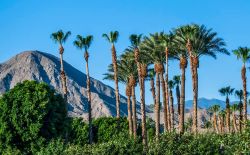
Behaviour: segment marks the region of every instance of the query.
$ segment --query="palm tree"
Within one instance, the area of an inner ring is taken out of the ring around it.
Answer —
[[[158,108],[159,111],[160,107],[157,107],[156,109],[156,98],[154,82],[155,73],[154,70],[150,70],[148,74],[150,81],[150,85],[151,89],[149,90],[151,91],[154,103],[154,110],[156,110]],[[155,122],[155,129],[157,129],[156,133],[156,137],[158,141],[160,130],[159,132],[160,128],[159,120],[158,119],[156,124]],[[155,112],[155,116],[157,119],[157,117],[159,113]]]
[[[85,49],[84,50],[84,56],[86,63],[87,82],[86,85],[87,83],[88,100],[88,111],[89,117],[88,115],[89,129],[89,142],[91,145],[93,137],[92,130],[92,117],[91,110],[92,112],[91,99],[90,82],[89,69],[88,64],[89,54],[88,50],[93,40],[93,36],[91,35],[85,37],[85,38],[79,35],[77,35],[75,42],[74,40],[74,45],[81,50]]]
[[[164,72],[163,64],[164,60],[164,54],[160,44],[160,40],[158,32],[154,34],[150,34],[148,37],[144,37],[144,39],[140,45],[140,48],[143,53],[144,51],[144,55],[148,61],[149,64],[154,64],[154,69],[156,76],[156,95],[155,114],[155,119],[156,135],[156,139],[157,141],[159,137],[160,127],[160,82],[161,80],[161,85],[164,86],[164,89],[162,86],[163,93],[162,91],[163,99],[163,105],[164,104],[166,100],[165,96],[165,84],[163,79],[163,75],[160,74]],[[166,129],[166,125],[165,120],[166,120],[164,116],[164,129]]]
[[[180,113],[180,87],[179,87],[181,83],[181,76],[177,75],[173,77],[173,79],[176,90],[177,103],[178,109],[178,120],[180,121],[181,118]]]
[[[219,133],[218,127],[217,124],[217,112],[219,111],[220,107],[220,106],[216,104],[212,106],[211,109],[213,113],[213,123],[214,131],[218,133]]]
[[[186,49],[182,49],[180,46],[175,46],[175,50],[172,52],[174,52],[173,57],[179,60],[179,64],[181,71],[181,83],[180,81],[181,87],[180,97],[179,106],[180,104],[179,113],[179,133],[182,134],[184,133],[184,125],[185,103],[185,88],[186,70],[188,61],[187,60],[187,53]],[[178,37],[174,36],[174,41],[176,45],[178,45]]]
[[[171,81],[168,81],[169,91],[169,97],[170,101],[169,99],[170,103],[170,115],[171,121],[170,119],[171,126],[170,124],[171,128],[171,131],[175,130],[174,129],[174,109],[173,102],[174,104],[173,94],[172,90],[173,90],[175,85],[173,80],[169,80]]]
[[[199,58],[202,56],[210,56],[214,58],[216,58],[216,53],[221,53],[229,55],[229,52],[224,48],[225,44],[225,43],[222,38],[217,38],[217,33],[212,31],[212,29],[208,29],[203,25],[192,24],[190,25],[182,26],[175,30],[176,39],[180,46],[182,50],[186,49],[188,53],[189,57],[191,63],[190,64],[192,77],[193,95],[193,132],[197,134],[197,120],[198,88],[198,78]]]
[[[166,66],[165,73],[166,71],[165,80],[166,97],[165,109],[168,120],[168,130],[172,129],[175,127],[171,126],[170,114],[169,101],[169,96],[168,91],[169,93],[168,83],[169,85],[168,80],[168,62],[170,58],[176,58],[172,56],[174,55],[173,54],[175,50],[174,48],[175,48],[174,40],[174,36],[172,32],[169,33],[171,34],[165,34],[162,32],[160,36],[161,36],[162,42],[162,44],[165,49],[165,56]]]
[[[238,131],[237,127],[236,118],[236,114],[235,113],[238,109],[239,105],[238,104],[234,104],[230,106],[232,113],[232,120],[233,124],[234,132],[237,132]]]
[[[137,67],[138,74],[139,78],[140,94],[141,108],[142,126],[142,137],[144,148],[144,152],[147,148],[147,139],[146,122],[145,104],[145,79],[147,75],[147,68],[148,64],[141,61],[141,57],[140,53],[139,44],[140,44],[142,35],[140,34],[141,35],[132,34],[129,38],[132,46],[134,50],[134,54],[135,60]]]
[[[243,94],[243,90],[237,90],[235,91],[235,95],[239,100],[239,105],[238,110],[239,108],[239,130],[241,133],[242,129],[242,120],[243,122],[242,117],[243,119],[242,115],[242,111],[243,103],[242,105]]]
[[[132,116],[131,111],[131,94],[132,95],[134,90],[131,88],[135,85],[136,85],[137,76],[136,67],[135,63],[133,63],[134,59],[130,59],[132,55],[134,54],[129,51],[126,51],[125,53],[121,55],[121,59],[119,60],[117,60],[117,65],[118,81],[123,83],[126,84],[126,92],[127,100],[128,112],[129,130],[130,135],[132,135],[134,131],[133,128]],[[108,73],[104,74],[105,75],[104,79],[113,80],[114,80],[114,69],[112,63],[108,68]],[[131,77],[135,77],[134,78],[135,81],[131,81]],[[134,112],[133,108],[132,106],[132,112],[133,110]],[[135,106],[136,105],[132,105],[133,106]],[[133,101],[132,103],[133,104]],[[136,120],[136,117],[135,118]]]
[[[234,91],[234,88],[232,88],[229,86],[219,89],[219,93],[223,96],[226,96],[226,127],[228,132],[230,132],[230,106],[229,95],[232,95]]]
[[[221,110],[218,115],[219,115],[219,120],[220,124],[219,122],[220,127],[218,128],[220,128],[220,132],[223,133],[224,133],[224,122],[226,114],[225,110]]]
[[[116,103],[116,110],[117,118],[120,118],[120,103],[119,88],[118,83],[117,66],[117,58],[116,54],[115,43],[116,43],[118,39],[119,33],[118,31],[112,31],[108,34],[104,34],[102,35],[110,44],[111,42],[112,48],[111,46],[112,58],[112,62],[114,70],[114,75],[115,87]]]
[[[242,59],[240,60],[244,63],[243,64],[241,71],[241,76],[243,84],[243,116],[244,124],[246,124],[247,120],[247,92],[246,81],[247,83],[246,78],[246,69],[245,65],[246,63],[250,58],[250,48],[244,47],[239,47],[239,48],[233,51],[233,52],[237,57],[237,59]]]
[[[59,51],[60,57],[61,73],[62,86],[64,99],[67,103],[67,86],[66,82],[67,84],[66,75],[64,70],[63,59],[63,55],[64,51],[63,44],[67,41],[68,37],[72,34],[70,33],[72,32],[68,31],[65,33],[61,30],[60,30],[56,32],[51,34],[51,39],[57,43],[59,44]]]
[[[125,60],[129,60],[132,64],[129,65],[133,66],[133,72],[131,69],[131,73],[133,74],[130,74],[129,79],[129,86],[131,87],[132,103],[132,118],[133,134],[135,140],[137,136],[137,118],[136,107],[136,103],[135,88],[137,84],[139,79],[138,78],[137,66],[135,65],[134,61],[135,61],[134,57],[134,53],[132,48],[128,48],[124,51],[126,52],[120,57]]]

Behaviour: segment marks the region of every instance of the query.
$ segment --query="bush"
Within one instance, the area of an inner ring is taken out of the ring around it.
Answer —
[[[3,95],[0,100],[0,152],[9,148],[20,150],[28,153],[29,152],[37,151],[43,145],[45,141],[48,141],[53,138],[58,137],[62,135],[64,131],[64,124],[66,116],[66,105],[63,99],[60,95],[55,94],[55,91],[46,84],[33,81],[25,81],[22,83],[20,83]]]

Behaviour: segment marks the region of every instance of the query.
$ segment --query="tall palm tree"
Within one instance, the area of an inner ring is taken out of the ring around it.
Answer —
[[[212,106],[211,109],[213,113],[213,123],[214,131],[218,133],[219,133],[218,127],[217,124],[217,112],[219,111],[220,107],[220,106],[216,104]]]
[[[226,127],[228,132],[230,132],[230,103],[229,96],[233,94],[234,90],[234,88],[232,88],[229,86],[219,89],[219,93],[223,96],[226,96]]]
[[[133,85],[135,85],[137,78],[136,66],[134,62],[133,64],[134,59],[130,59],[131,57],[131,53],[133,57],[133,53],[126,51],[125,53],[121,55],[121,59],[119,60],[117,60],[117,65],[118,81],[123,83],[126,84],[126,94],[127,98],[128,114],[129,127],[130,135],[132,135],[134,131],[133,128],[132,115],[131,111],[131,95],[132,95],[134,90],[132,90]],[[105,75],[104,79],[113,80],[114,80],[114,69],[112,63],[108,68],[108,73],[104,74]],[[133,76],[135,81],[131,81],[131,77]],[[133,110],[134,112],[133,108],[132,106],[132,112]],[[132,105],[133,106],[135,106],[136,105]],[[133,101],[132,103],[133,104]]]
[[[235,95],[239,100],[239,108],[238,106],[239,112],[239,130],[241,133],[242,129],[242,123],[243,119],[242,115],[242,111],[243,103],[242,105],[243,94],[243,90],[237,90],[235,91]]]
[[[121,55],[121,58],[124,60],[129,60],[131,64],[129,65],[133,66],[133,72],[131,69],[131,73],[129,77],[129,85],[131,88],[132,104],[132,119],[133,135],[135,140],[137,136],[137,118],[136,107],[136,103],[135,88],[137,84],[139,79],[138,77],[137,66],[134,62],[135,61],[133,49],[131,47],[126,49],[124,54]]]
[[[176,91],[177,102],[178,110],[178,120],[180,121],[181,118],[180,113],[180,88],[181,80],[181,76],[177,75],[173,77],[173,79]]]
[[[137,67],[138,74],[139,78],[140,94],[141,108],[142,128],[142,137],[144,149],[145,151],[147,148],[147,139],[146,122],[145,104],[145,79],[147,75],[147,68],[148,64],[141,61],[141,58],[139,45],[141,42],[142,35],[140,34],[141,35],[131,34],[129,38],[132,46],[134,50],[134,54],[135,60]]]
[[[221,110],[218,115],[219,115],[219,120],[220,124],[219,122],[220,128],[219,126],[220,130],[220,133],[224,133],[224,124],[225,120],[224,122],[226,114],[225,110]]]
[[[160,42],[159,33],[154,33],[156,34],[151,34],[143,39],[142,43],[140,44],[140,48],[143,53],[144,51],[144,56],[146,56],[149,64],[154,64],[154,69],[156,76],[156,95],[155,114],[155,119],[156,135],[156,139],[157,141],[159,137],[160,127],[160,81],[162,86],[164,86],[164,88],[162,87],[163,93],[162,91],[163,99],[163,105],[164,104],[166,100],[165,95],[165,84],[164,82],[163,75],[161,75],[164,71],[163,63],[164,61],[164,53],[161,47]],[[166,128],[165,117],[164,118],[164,129],[166,129]]]
[[[119,88],[118,83],[117,66],[117,58],[116,53],[115,44],[117,41],[119,36],[119,32],[117,31],[112,31],[108,34],[103,34],[102,36],[110,43],[111,43],[112,62],[114,70],[114,75],[115,87],[116,103],[116,110],[117,118],[120,118],[120,103]]]
[[[247,84],[246,71],[246,62],[250,60],[250,48],[246,47],[239,47],[239,48],[233,51],[233,52],[237,57],[237,59],[240,59],[243,63],[243,65],[241,71],[241,76],[243,84],[243,116],[244,124],[246,124],[247,120],[247,89],[246,82]]]
[[[62,86],[64,99],[67,103],[67,87],[66,80],[67,82],[66,75],[64,70],[63,59],[63,55],[64,51],[63,44],[67,41],[68,37],[72,34],[70,33],[72,32],[68,31],[65,33],[61,30],[60,30],[56,32],[51,34],[51,39],[57,43],[59,44],[59,50],[60,58],[61,72],[61,76]]]
[[[180,114],[179,121],[179,133],[182,134],[184,133],[184,123],[185,117],[184,119],[185,111],[185,88],[186,70],[188,61],[187,60],[187,53],[186,49],[180,46],[176,46],[179,45],[178,38],[179,37],[175,35],[174,38],[174,44],[176,44],[173,56],[175,58],[178,60],[179,60],[179,64],[181,71],[181,85],[180,100],[179,102],[180,106],[179,110]]]
[[[172,130],[173,132],[173,126],[171,126],[171,122],[170,117],[171,117],[170,113],[169,102],[169,95],[168,76],[168,65],[169,59],[174,58],[173,56],[174,50],[175,52],[174,36],[172,32],[169,33],[171,34],[166,34],[163,32],[160,33],[162,44],[165,49],[165,57],[166,65],[165,73],[166,71],[165,79],[165,83],[166,95],[165,93],[166,99],[165,106],[164,110],[167,118],[168,118],[167,123],[168,121],[168,130]]]
[[[239,105],[238,104],[234,104],[230,106],[230,108],[232,112],[232,120],[233,124],[234,132],[237,132],[238,131],[237,127],[236,118],[236,114],[235,114],[238,109]]]
[[[169,94],[170,108],[170,119],[171,117],[170,121],[171,131],[175,130],[174,129],[174,107],[173,102],[174,104],[173,94],[172,90],[174,89],[174,81],[173,80],[169,80],[168,82],[169,90]]]
[[[150,70],[148,74],[150,81],[150,88],[151,86],[150,90],[152,94],[154,105],[154,111],[156,108],[156,106],[160,106],[161,105],[156,105],[157,102],[156,101],[155,86],[154,82],[155,72],[154,70]],[[156,124],[155,122],[155,129],[157,130],[156,133],[156,137],[158,141],[160,131],[158,130],[160,130],[160,126],[159,126],[160,124],[158,119]],[[155,118],[160,118],[156,116],[160,113],[155,112]],[[157,107],[159,111],[160,108],[161,107]]]
[[[90,82],[89,68],[88,65],[89,54],[88,50],[93,40],[93,36],[91,35],[84,37],[80,36],[82,35],[77,35],[75,42],[74,40],[74,45],[81,50],[85,49],[84,50],[84,56],[86,63],[87,82],[86,85],[87,83],[88,100],[88,111],[89,117],[88,115],[89,129],[89,143],[91,144],[93,139],[92,128],[92,117],[91,110],[92,112],[91,99]]]
[[[201,56],[210,56],[214,58],[216,58],[216,53],[221,53],[229,55],[229,52],[223,47],[225,47],[225,43],[222,38],[217,37],[217,33],[212,31],[212,29],[208,29],[203,25],[192,24],[190,25],[181,26],[174,31],[176,36],[175,39],[179,44],[181,47],[181,49],[186,49],[191,63],[190,64],[192,77],[193,95],[193,132],[197,134],[197,124],[198,124],[197,120],[198,88],[198,76],[199,60]]]

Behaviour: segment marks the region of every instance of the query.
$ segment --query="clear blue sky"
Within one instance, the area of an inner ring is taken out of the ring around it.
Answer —
[[[91,76],[111,86],[114,86],[113,82],[107,81],[103,81],[103,75],[106,71],[108,65],[111,61],[110,45],[101,37],[102,33],[108,32],[112,30],[118,30],[120,34],[119,40],[116,46],[118,55],[129,45],[128,36],[133,33],[141,33],[146,34],[161,31],[168,31],[177,26],[190,23],[205,24],[207,27],[212,28],[226,41],[229,52],[239,46],[250,46],[250,0],[210,0],[205,1],[195,0],[154,0],[55,0],[0,0],[0,63],[25,50],[38,50],[58,56],[58,46],[51,41],[50,34],[60,29],[66,30],[70,30],[72,34],[65,46],[65,60],[81,71],[85,72],[83,54],[73,46],[72,42],[77,34],[86,35],[94,35],[94,41],[90,49],[90,72]],[[236,60],[234,55],[229,56],[219,55],[217,60],[205,57],[201,59],[199,73],[199,97],[225,99],[218,94],[218,89],[224,86],[230,85],[235,88],[240,89],[242,85],[240,76],[241,62]],[[190,70],[187,70],[186,91],[186,99],[192,99],[192,92]],[[170,78],[180,72],[177,62],[170,62]],[[149,91],[149,85],[146,85],[146,99],[147,103],[152,102],[151,95]],[[124,86],[120,85],[121,93],[124,94]],[[139,94],[139,89],[136,93]]]

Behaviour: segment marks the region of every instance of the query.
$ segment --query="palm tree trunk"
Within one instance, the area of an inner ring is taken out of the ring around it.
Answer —
[[[66,80],[66,75],[64,69],[63,57],[64,49],[62,45],[60,44],[59,50],[60,56],[61,73],[61,79],[62,83],[63,95],[65,102],[67,103],[67,87],[66,82],[67,78]],[[67,105],[66,106],[66,111],[67,109]]]
[[[194,57],[192,61],[193,66],[191,70],[192,70],[193,74],[192,72],[192,79],[194,80],[193,85],[193,124],[192,129],[194,133],[197,133],[198,131],[198,123],[197,119],[198,119],[197,111],[198,101],[198,74],[197,70],[198,66],[198,58]]]
[[[226,124],[227,132],[230,132],[230,110],[229,99],[227,96],[226,101]]]
[[[136,106],[136,100],[135,91],[135,87],[133,84],[132,89],[132,106],[133,120],[133,131],[134,139],[136,139],[137,135],[137,121]]]
[[[166,99],[166,109],[164,111],[165,114],[163,115],[167,115],[167,122],[164,123],[167,123],[169,132],[171,129],[170,117],[169,104],[169,96],[168,92],[169,94],[168,79],[168,54],[169,52],[167,47],[165,48],[166,60],[166,66],[165,73],[166,71],[165,79]]]
[[[145,85],[144,78],[142,78],[141,81],[141,95],[140,93],[141,97],[141,110],[142,126],[142,138],[144,146],[144,151],[148,150],[147,149],[147,135],[146,124],[146,120],[145,105]]]
[[[235,112],[233,112],[233,119],[232,117],[233,121],[232,119],[233,122],[234,132],[237,132],[237,128],[236,119]]]
[[[159,74],[160,73],[156,72],[156,97],[155,112],[155,124],[156,134],[156,138],[158,141],[160,130],[160,81]]]
[[[178,118],[180,118],[180,88],[178,83],[176,87],[176,92],[177,104],[177,108]]]
[[[91,99],[90,84],[89,68],[88,65],[88,57],[89,57],[87,52],[85,52],[85,56],[83,57],[85,57],[86,65],[87,81],[87,85],[88,101],[88,115],[89,131],[89,142],[91,145],[93,140],[92,127],[92,112]]]
[[[128,116],[129,130],[129,135],[132,136],[133,134],[133,126],[132,122],[131,107],[131,86],[128,84],[127,83],[126,89],[127,103]]]
[[[170,89],[169,93],[170,97],[169,95],[170,99],[170,110],[171,124],[171,131],[174,131],[174,109],[173,102],[174,102],[172,90]]]
[[[166,94],[165,83],[163,75],[163,72],[160,73],[160,78],[162,90],[163,103],[164,115],[164,131],[165,133],[168,129],[168,125],[167,123],[168,121],[168,116],[167,118],[168,108],[169,110],[168,105],[166,102]]]
[[[246,88],[247,90],[246,85],[246,70],[245,63],[242,68],[241,73],[243,84],[243,116],[244,128],[246,127],[247,119],[247,92]]]
[[[197,131],[197,108],[198,92],[198,76],[197,72],[198,62],[198,58],[193,56],[192,51],[191,52],[192,46],[190,41],[188,38],[188,41],[186,45],[186,46],[189,54],[191,70],[192,78],[193,95],[193,123],[192,130],[196,135]]]
[[[114,44],[112,44],[112,50],[111,48],[112,54],[112,60],[114,71],[114,75],[115,87],[116,103],[116,112],[117,116],[115,117],[120,118],[120,102],[119,89],[118,82],[117,67],[117,61],[116,50]]]
[[[219,128],[218,126],[219,130],[219,133],[222,133],[222,121],[221,116],[218,116],[218,122]]]
[[[217,134],[218,133],[217,120],[216,113],[214,111],[213,118],[213,122],[214,130]]]
[[[144,80],[147,75],[147,65],[145,64],[140,64],[139,59],[139,49],[137,48],[136,47],[134,52],[135,60],[136,64],[137,62],[137,67],[139,78],[140,93],[141,109],[142,128],[142,134],[143,146],[145,152],[147,149],[147,139],[146,122],[145,105],[145,84]]]
[[[242,102],[240,99],[239,106],[239,131],[242,132],[242,124],[243,118],[242,113],[242,109],[243,105],[242,107]]]
[[[181,89],[180,104],[180,110],[179,125],[179,130],[180,134],[183,134],[184,132],[184,123],[185,107],[185,70],[187,66],[187,62],[186,58],[182,57],[180,61],[180,66],[182,74],[181,75]]]

